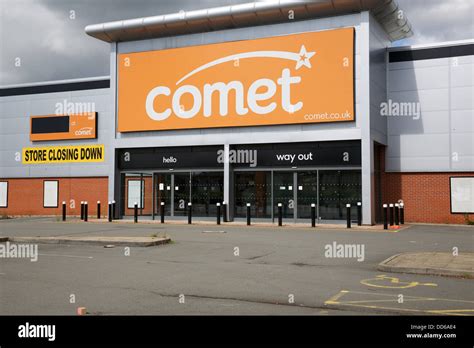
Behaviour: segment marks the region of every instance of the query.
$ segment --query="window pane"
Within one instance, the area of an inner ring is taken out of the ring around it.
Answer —
[[[8,195],[8,182],[0,182],[0,207],[7,207],[8,203],[7,199]]]
[[[46,207],[58,207],[58,181],[44,181],[44,199],[43,206]]]
[[[144,189],[145,185],[143,180],[128,180],[128,203],[127,207],[130,209],[134,209],[134,204],[137,203],[139,209],[143,207]]]
[[[239,172],[235,174],[235,205],[234,212],[236,217],[246,217],[246,204],[251,203],[251,216],[257,218],[267,218],[271,217],[271,173],[268,171],[261,171],[259,172]]]

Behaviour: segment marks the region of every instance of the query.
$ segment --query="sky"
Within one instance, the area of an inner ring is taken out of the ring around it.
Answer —
[[[178,12],[182,10],[188,10],[250,2],[248,0],[83,0],[0,0],[0,86],[56,80],[109,75],[109,44],[88,36],[84,31],[85,25],[110,21]],[[393,45],[404,45],[432,43],[474,38],[474,0],[398,0],[399,7],[404,10],[416,33],[413,37],[393,43]]]

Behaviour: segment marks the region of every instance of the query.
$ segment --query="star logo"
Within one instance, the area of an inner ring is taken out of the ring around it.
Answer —
[[[314,56],[316,52],[307,52],[305,47],[306,46],[302,45],[299,54],[298,52],[299,59],[297,62],[296,66],[296,70],[298,70],[301,66],[305,66],[309,68],[311,68],[311,64],[309,60],[312,56]]]

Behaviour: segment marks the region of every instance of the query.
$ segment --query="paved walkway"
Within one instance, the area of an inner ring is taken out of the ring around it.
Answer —
[[[135,236],[131,237],[89,236],[49,236],[47,237],[21,237],[3,238],[6,240],[7,238],[10,242],[19,243],[28,243],[51,244],[56,244],[99,245],[121,245],[141,247],[151,246],[169,243],[171,238],[167,237],[139,237]]]
[[[439,252],[416,252],[414,253],[404,253],[395,255],[387,259],[378,265],[378,269],[382,271],[402,273],[427,274],[434,275],[455,276],[469,278],[474,278],[474,253],[460,253],[454,256],[453,253]]]
[[[355,230],[391,232],[397,232],[409,228],[411,225],[402,225],[395,228],[391,228],[384,230],[382,224],[374,225],[364,225],[358,226],[356,222],[351,224],[351,229],[347,229],[346,224],[336,223],[333,224],[329,223],[324,223],[322,224],[317,224],[315,228],[324,229]],[[239,226],[247,227],[246,221],[242,221],[222,222],[218,225],[215,220],[204,220],[192,219],[192,225],[215,226]],[[290,222],[283,222],[282,227],[293,228],[312,228],[310,222],[305,223],[301,222],[294,223]],[[251,221],[251,227],[271,227],[278,228],[278,222]],[[187,220],[181,219],[177,220],[173,219],[166,219],[164,225],[188,225]],[[157,224],[162,225],[159,219],[155,220],[147,219],[138,220],[138,224]],[[127,224],[134,223],[134,219],[120,219],[118,220],[113,220],[113,223],[120,223]],[[88,222],[97,223],[109,223],[107,219],[89,219]],[[81,223],[84,221],[77,219],[72,220],[68,220],[68,222],[76,222]]]

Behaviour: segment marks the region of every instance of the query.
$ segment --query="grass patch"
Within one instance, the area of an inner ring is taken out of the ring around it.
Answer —
[[[154,233],[150,235],[153,238],[170,238],[169,235],[165,234],[167,233],[162,233],[156,234],[158,233]]]
[[[472,220],[470,220],[469,215],[470,214],[464,214],[465,221],[467,225],[474,225],[474,221]]]

